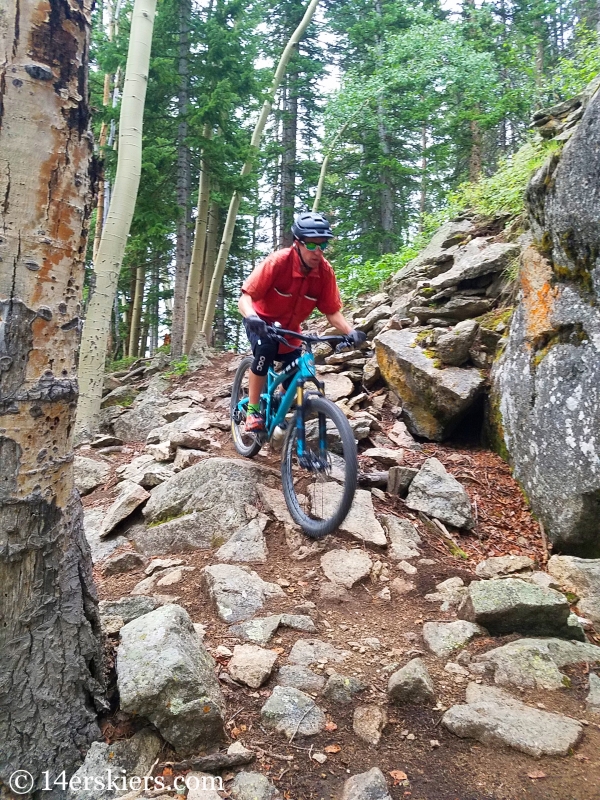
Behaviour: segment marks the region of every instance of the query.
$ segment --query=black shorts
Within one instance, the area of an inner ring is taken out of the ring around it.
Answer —
[[[285,368],[301,355],[301,350],[298,348],[288,353],[282,354],[278,354],[279,343],[269,338],[265,339],[261,339],[254,333],[248,330],[243,319],[247,337],[251,345],[254,359],[251,369],[253,373],[262,377],[266,376],[269,369],[275,361],[281,362]]]

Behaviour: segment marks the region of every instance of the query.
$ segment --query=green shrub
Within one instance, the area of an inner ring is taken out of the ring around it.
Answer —
[[[139,356],[129,356],[124,358],[108,362],[106,366],[106,372],[110,373],[125,370],[129,368],[134,362],[138,360]]]
[[[182,377],[189,373],[189,359],[187,355],[183,355],[181,358],[171,362],[171,369],[165,373],[165,377],[170,378],[178,377]]]

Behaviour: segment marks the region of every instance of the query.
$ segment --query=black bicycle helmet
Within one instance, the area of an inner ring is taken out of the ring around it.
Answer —
[[[334,236],[329,223],[325,217],[321,214],[312,212],[304,212],[297,215],[291,228],[292,233],[296,239],[303,240],[307,238],[325,238],[330,239]]]

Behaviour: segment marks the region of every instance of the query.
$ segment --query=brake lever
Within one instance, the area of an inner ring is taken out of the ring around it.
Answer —
[[[337,345],[335,351],[336,353],[340,353],[353,347],[353,344],[347,339],[344,340],[344,341]]]

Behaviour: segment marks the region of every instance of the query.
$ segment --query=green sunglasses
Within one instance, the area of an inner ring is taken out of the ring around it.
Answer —
[[[302,243],[306,249],[312,252],[319,248],[324,251],[328,245],[327,241],[321,243],[311,242],[307,242],[303,241]]]

